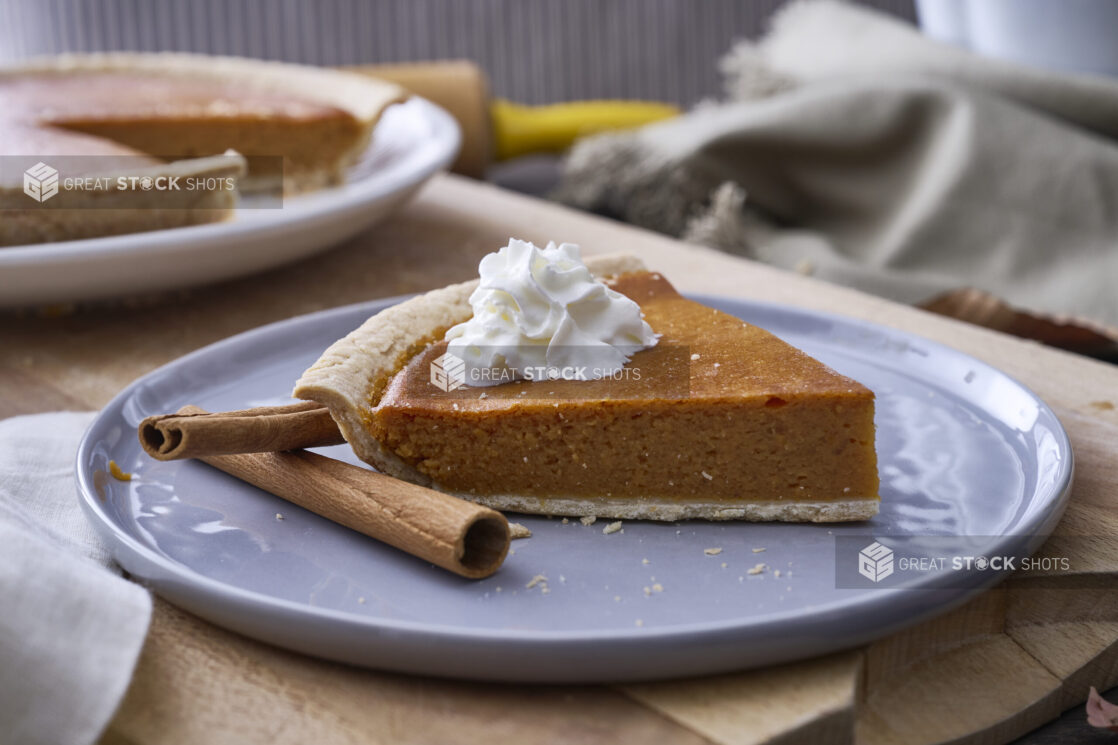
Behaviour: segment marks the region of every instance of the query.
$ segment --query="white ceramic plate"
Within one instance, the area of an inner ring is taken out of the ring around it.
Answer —
[[[460,132],[453,117],[425,99],[417,98],[389,107],[375,129],[372,144],[348,175],[347,184],[285,199],[282,209],[240,209],[231,220],[218,223],[92,239],[0,248],[0,306],[38,305],[161,291],[235,277],[270,268],[330,248],[384,218],[414,194],[431,176],[449,164],[459,150]]]
[[[737,300],[701,297],[702,301],[766,328],[874,390],[882,502],[881,514],[865,523],[835,525],[625,521],[624,532],[603,535],[602,526],[535,516],[514,516],[532,530],[492,578],[467,581],[282,501],[197,462],[155,462],[140,451],[135,428],[144,417],[194,403],[214,411],[286,402],[293,382],[326,346],[396,299],[331,310],[253,330],[193,353],[138,380],[112,401],[91,426],[80,447],[76,467],[83,506],[123,567],[177,605],[234,630],[292,649],[360,665],[435,675],[543,682],[630,680],[694,675],[787,661],[860,644],[952,608],[1004,575],[985,569],[936,576],[900,570],[877,584],[857,575],[859,549],[878,539],[901,551],[973,549],[985,555],[1028,555],[1045,539],[1061,515],[1071,483],[1072,455],[1066,435],[1050,409],[1028,390],[999,371],[964,354],[903,332],[828,314]],[[127,483],[104,477],[110,458],[136,477]],[[347,446],[322,451],[356,463]],[[529,581],[539,573],[548,577],[547,593]],[[847,555],[836,546],[853,541]]]

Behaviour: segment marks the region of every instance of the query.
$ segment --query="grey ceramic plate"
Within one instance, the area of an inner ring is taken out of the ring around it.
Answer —
[[[360,665],[418,673],[486,679],[551,682],[652,679],[709,673],[792,660],[860,644],[953,607],[1000,578],[992,570],[943,574],[895,572],[888,582],[842,585],[836,569],[850,570],[836,544],[852,534],[857,545],[883,535],[894,541],[979,540],[983,554],[1027,555],[1041,543],[1062,514],[1071,481],[1072,456],[1066,435],[1050,409],[1022,385],[972,357],[899,331],[823,313],[703,296],[699,300],[762,326],[874,390],[877,395],[877,442],[882,480],[882,513],[870,522],[844,525],[626,522],[623,533],[603,534],[602,525],[516,515],[535,535],[516,542],[501,571],[482,582],[460,579],[195,462],[157,463],[143,456],[134,433],[141,419],[191,402],[216,411],[285,402],[292,383],[326,346],[398,298],[328,311],[253,330],[188,355],[134,382],[108,405],[89,429],[78,452],[77,474],[82,504],[124,568],[172,602],[230,629],[292,649]],[[104,477],[109,459],[136,475],[130,483]],[[355,462],[347,447],[324,449],[324,453]],[[527,587],[538,573],[547,576],[547,585]]]

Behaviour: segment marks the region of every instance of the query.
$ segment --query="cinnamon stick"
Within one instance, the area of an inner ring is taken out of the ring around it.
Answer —
[[[370,470],[305,451],[215,454],[211,452],[222,443],[241,444],[259,434],[256,423],[246,426],[235,419],[270,419],[275,427],[288,420],[289,414],[311,411],[305,403],[292,406],[213,414],[192,406],[183,407],[177,414],[154,418],[156,424],[177,417],[192,423],[188,428],[194,440],[194,451],[205,450],[211,454],[195,455],[205,463],[326,518],[470,579],[492,575],[502,564],[511,542],[507,519],[500,512]],[[198,421],[217,422],[202,429],[194,427]],[[146,419],[140,428],[140,442],[145,442]],[[237,436],[221,431],[229,427]],[[297,441],[297,435],[282,442]],[[266,438],[256,439],[257,446]]]
[[[203,462],[317,514],[465,577],[473,579],[489,576],[499,568],[509,549],[510,533],[506,518],[500,513],[485,507],[363,468],[305,451],[200,457]]]
[[[292,405],[256,408],[231,412],[211,413],[191,407],[172,414],[147,417],[139,426],[139,437],[144,450],[152,457],[163,461],[214,455],[271,452],[341,444],[345,441],[328,410],[317,402],[301,402]]]

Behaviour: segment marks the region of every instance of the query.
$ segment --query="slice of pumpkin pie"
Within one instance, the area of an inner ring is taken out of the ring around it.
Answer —
[[[874,393],[760,328],[681,296],[666,279],[627,256],[579,260],[577,247],[514,242],[481,262],[481,279],[436,290],[380,312],[330,348],[298,381],[294,396],[326,404],[358,456],[383,472],[501,509],[538,514],[667,520],[849,521],[867,519],[878,512],[878,478],[874,440]]]

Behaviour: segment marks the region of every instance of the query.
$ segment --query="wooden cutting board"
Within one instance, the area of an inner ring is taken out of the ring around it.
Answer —
[[[157,601],[153,625],[130,689],[102,743],[137,745],[295,743],[557,743],[867,743],[1003,743],[1085,701],[1088,685],[1105,688],[1118,682],[1118,369],[858,293],[455,177],[441,177],[396,217],[333,252],[259,276],[158,298],[40,313],[0,314],[0,417],[56,409],[98,408],[132,379],[193,349],[254,326],[318,309],[434,287],[476,276],[477,259],[514,236],[541,242],[552,239],[580,242],[587,254],[632,250],[683,289],[793,304],[869,319],[938,340],[1000,367],[1036,391],[1057,411],[1069,432],[1077,460],[1076,483],[1066,517],[1044,551],[1072,557],[1073,573],[1053,579],[1024,574],[937,619],[859,649],[775,668],[690,680],[607,687],[528,687],[446,681],[364,670],[307,658],[240,637]]]

